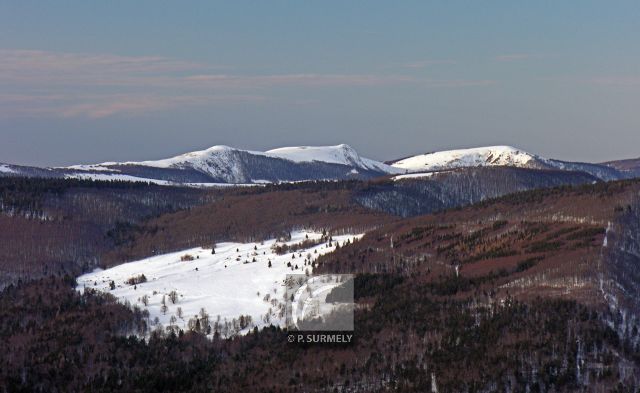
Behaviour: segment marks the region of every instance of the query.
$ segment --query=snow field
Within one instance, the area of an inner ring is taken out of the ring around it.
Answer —
[[[320,256],[334,251],[337,243],[341,245],[348,240],[352,243],[363,235],[333,236],[330,247],[326,238],[322,239],[322,233],[307,231],[296,231],[291,234],[291,239],[284,242],[273,239],[257,243],[244,243],[228,242],[216,244],[214,255],[211,248],[194,248],[148,258],[85,274],[77,278],[77,289],[91,288],[114,295],[120,302],[148,310],[151,327],[156,328],[155,321],[164,328],[172,325],[184,330],[188,329],[188,321],[205,309],[212,325],[220,316],[220,323],[230,322],[242,315],[251,317],[252,324],[245,328],[244,333],[255,326],[278,325],[283,327],[285,322],[284,307],[286,292],[284,285],[286,274],[304,274],[313,270],[312,263]],[[275,245],[291,245],[300,243],[308,239],[320,242],[307,248],[279,255],[271,248]],[[134,285],[127,284],[128,279],[144,275],[148,281]],[[169,298],[173,290],[177,296],[175,304]],[[163,298],[167,309],[163,311]],[[178,314],[178,307],[182,312],[182,318]],[[171,325],[172,316],[177,320]],[[143,303],[148,296],[147,306]],[[110,288],[112,281],[116,288]]]
[[[4,164],[0,164],[0,172],[9,173],[15,173],[15,171],[8,166]]]
[[[527,167],[531,160],[542,159],[534,155],[509,146],[491,146],[489,147],[484,147],[443,151],[413,156],[393,163],[392,166],[398,168],[416,172],[425,171],[435,171],[455,168],[481,166],[506,165],[520,167]]]

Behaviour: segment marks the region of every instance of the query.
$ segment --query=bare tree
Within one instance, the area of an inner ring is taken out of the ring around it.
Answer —
[[[178,295],[176,291],[174,290],[172,290],[169,294],[169,299],[171,300],[172,304],[176,304],[176,303],[178,299]]]
[[[161,312],[165,315],[168,309],[168,308],[166,304],[166,300],[164,294],[162,300]]]

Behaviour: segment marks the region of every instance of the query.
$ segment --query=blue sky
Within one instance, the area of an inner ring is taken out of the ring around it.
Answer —
[[[365,156],[384,160],[432,150],[507,143],[549,157],[589,161],[640,156],[640,3],[633,1],[466,2],[450,1],[170,1],[0,1],[0,141],[0,162],[45,165],[61,165],[81,162],[152,159],[219,144],[259,150],[288,145],[349,143]]]

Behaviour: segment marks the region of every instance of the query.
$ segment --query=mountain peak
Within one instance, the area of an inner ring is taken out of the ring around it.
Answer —
[[[538,160],[540,164],[546,160],[535,155],[514,147],[505,145],[498,145],[496,146],[491,146],[433,152],[409,157],[392,163],[393,167],[404,169],[410,171],[435,171],[455,168],[481,166],[505,166],[528,167],[539,167]]]
[[[284,147],[270,150],[265,153],[266,155],[290,160],[296,162],[310,162],[317,161],[347,165],[359,163],[360,157],[354,149],[348,145],[343,144],[332,146],[302,146]]]
[[[215,145],[206,149],[205,151],[222,151],[237,150],[236,148],[225,145]]]

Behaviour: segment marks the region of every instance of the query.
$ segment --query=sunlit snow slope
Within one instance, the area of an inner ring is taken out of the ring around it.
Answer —
[[[398,172],[393,168],[380,162],[362,157],[351,147],[345,144],[334,146],[310,146],[286,147],[270,150],[264,153],[269,156],[281,158],[297,162],[321,162],[344,165],[373,170],[377,170],[388,173]]]
[[[499,166],[534,167],[540,166],[546,160],[534,155],[509,146],[492,146],[488,147],[484,147],[443,151],[418,155],[400,160],[393,163],[392,166],[397,168],[404,169],[410,172],[427,171],[436,171],[464,167],[487,166]]]
[[[181,183],[254,183],[317,180],[331,180],[375,177],[391,173],[399,173],[399,170],[383,163],[362,157],[351,147],[345,144],[333,146],[309,146],[285,147],[264,152],[237,149],[229,146],[214,146],[204,150],[190,152],[165,159],[151,161],[107,162],[100,164],[74,166],[55,169],[70,171],[69,176],[76,177],[82,175],[106,177],[104,176],[129,175],[143,179],[155,179]]]
[[[287,273],[302,273],[313,271],[312,263],[321,255],[334,251],[337,243],[357,240],[361,235],[333,236],[331,243],[319,233],[300,231],[292,233],[291,241],[278,242],[274,239],[258,243],[220,243],[216,245],[214,255],[211,248],[194,248],[123,264],[106,270],[100,270],[77,277],[78,289],[91,288],[110,293],[120,300],[149,311],[151,324],[156,318],[163,329],[169,326],[173,315],[177,320],[174,325],[181,329],[188,329],[188,320],[198,314],[202,308],[209,314],[212,325],[220,315],[221,326],[243,315],[251,315],[252,323],[245,331],[255,326],[284,325],[284,303],[285,289],[283,283]],[[271,246],[285,244],[292,245],[308,240],[320,242],[300,250],[277,255]],[[135,285],[127,284],[127,280],[143,274],[148,281]],[[173,304],[169,296],[172,291],[177,292],[177,302]],[[225,337],[236,333],[232,328],[220,333]],[[166,312],[162,312],[163,296],[167,307]],[[148,295],[148,306],[144,305],[143,298]],[[194,260],[182,260],[187,255],[191,256]],[[182,310],[182,318],[178,317],[178,307]],[[111,290],[109,285],[113,281],[116,289]],[[270,260],[272,267],[267,267]]]

